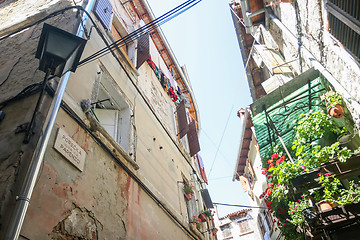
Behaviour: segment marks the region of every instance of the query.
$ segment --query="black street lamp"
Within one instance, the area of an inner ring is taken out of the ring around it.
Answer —
[[[82,53],[86,43],[86,40],[77,36],[55,27],[44,23],[37,50],[35,57],[40,60],[39,66],[39,70],[46,72],[49,68],[51,74],[60,77],[65,72],[70,71],[75,72],[80,59]]]
[[[24,143],[28,143],[33,133],[34,122],[45,92],[47,81],[50,74],[54,76],[61,77],[63,73],[70,71],[75,72],[86,43],[86,40],[70,33],[45,23],[42,30],[35,57],[40,60],[39,63],[39,70],[44,71],[45,75],[42,85],[41,91],[31,120],[27,127]]]

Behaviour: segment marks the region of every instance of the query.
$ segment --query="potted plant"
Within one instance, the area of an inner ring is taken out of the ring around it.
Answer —
[[[340,118],[344,115],[344,111],[342,107],[342,98],[341,94],[338,93],[331,90],[327,92],[321,97],[322,101],[326,102],[327,107],[328,111],[328,114],[336,118]]]
[[[307,195],[302,195],[302,198],[300,199],[296,202],[289,202],[289,209],[288,214],[289,212],[290,217],[288,220],[288,221],[296,226],[301,226],[304,224],[305,220],[304,212],[312,206],[311,200],[309,199]]]
[[[332,178],[330,173],[324,173],[326,174],[319,173],[320,179],[319,177],[319,182],[323,188],[315,193],[314,196],[315,200],[321,211],[324,211],[333,208],[336,197],[340,194],[340,190],[339,188],[340,184],[340,180],[334,177],[333,176]]]
[[[207,209],[206,210],[202,210],[199,215],[199,220],[200,218],[202,222],[204,222],[208,219],[212,220],[213,218],[213,214],[211,210]]]
[[[201,227],[201,218],[200,220],[197,216],[193,216],[190,220],[190,223],[193,224],[193,225],[196,229],[200,231]]]
[[[187,201],[191,200],[192,197],[194,192],[193,190],[194,186],[193,186],[188,183],[184,183],[183,192],[184,190],[185,197]]]

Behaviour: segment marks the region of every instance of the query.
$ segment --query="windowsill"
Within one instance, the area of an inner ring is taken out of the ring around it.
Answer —
[[[255,232],[252,230],[244,233],[239,234],[239,236],[242,236],[253,233]]]
[[[125,159],[127,163],[129,163],[135,170],[139,170],[139,165],[124,151],[121,147],[109,134],[97,121],[91,113],[86,113],[86,118],[90,121],[91,129],[95,132],[96,132],[99,138],[111,151],[114,156],[121,160],[121,159]]]
[[[204,240],[206,239],[204,237],[199,230],[191,223],[189,223],[189,227],[190,229],[199,239]]]

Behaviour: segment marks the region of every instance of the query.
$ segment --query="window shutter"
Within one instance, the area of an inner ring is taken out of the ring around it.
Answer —
[[[213,208],[214,208],[210,195],[208,191],[208,189],[202,189],[201,192],[202,197],[204,201],[205,205],[208,209]]]
[[[351,0],[345,1],[330,0],[326,2],[326,8],[328,12],[328,18],[330,27],[330,31],[334,37],[338,39],[350,53],[354,56],[359,60],[360,58],[360,47],[359,43],[360,33],[360,5],[359,0]]]
[[[208,183],[205,171],[203,162],[201,156],[198,154],[197,153],[198,167],[199,167],[202,178],[207,185]]]
[[[150,57],[149,40],[149,34],[143,34],[145,35],[141,36],[139,40],[138,39],[137,54],[137,69]]]
[[[198,135],[197,134],[195,121],[192,121],[189,125],[189,130],[187,134],[188,142],[189,142],[190,154],[191,158],[193,156],[200,151],[200,147],[198,139]]]
[[[177,113],[178,126],[179,132],[178,134],[180,138],[183,138],[189,130],[189,125],[187,121],[187,117],[186,113],[185,104],[183,100],[177,107],[176,111]]]
[[[260,213],[257,218],[258,222],[258,227],[259,225],[262,236],[264,236],[265,232],[265,230],[262,219]]]
[[[111,24],[112,6],[109,0],[97,0],[97,1],[94,8],[94,12],[101,21],[104,26],[106,29],[110,29]]]

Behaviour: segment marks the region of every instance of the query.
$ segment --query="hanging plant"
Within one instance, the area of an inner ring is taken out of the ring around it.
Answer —
[[[194,192],[193,190],[194,186],[190,185],[189,183],[185,183],[183,189],[185,196],[186,200],[191,200],[192,197]]]
[[[327,108],[328,114],[335,118],[340,118],[344,115],[344,111],[342,107],[343,101],[342,95],[338,93],[331,90],[327,92],[321,96],[321,100],[325,102],[327,106]]]

